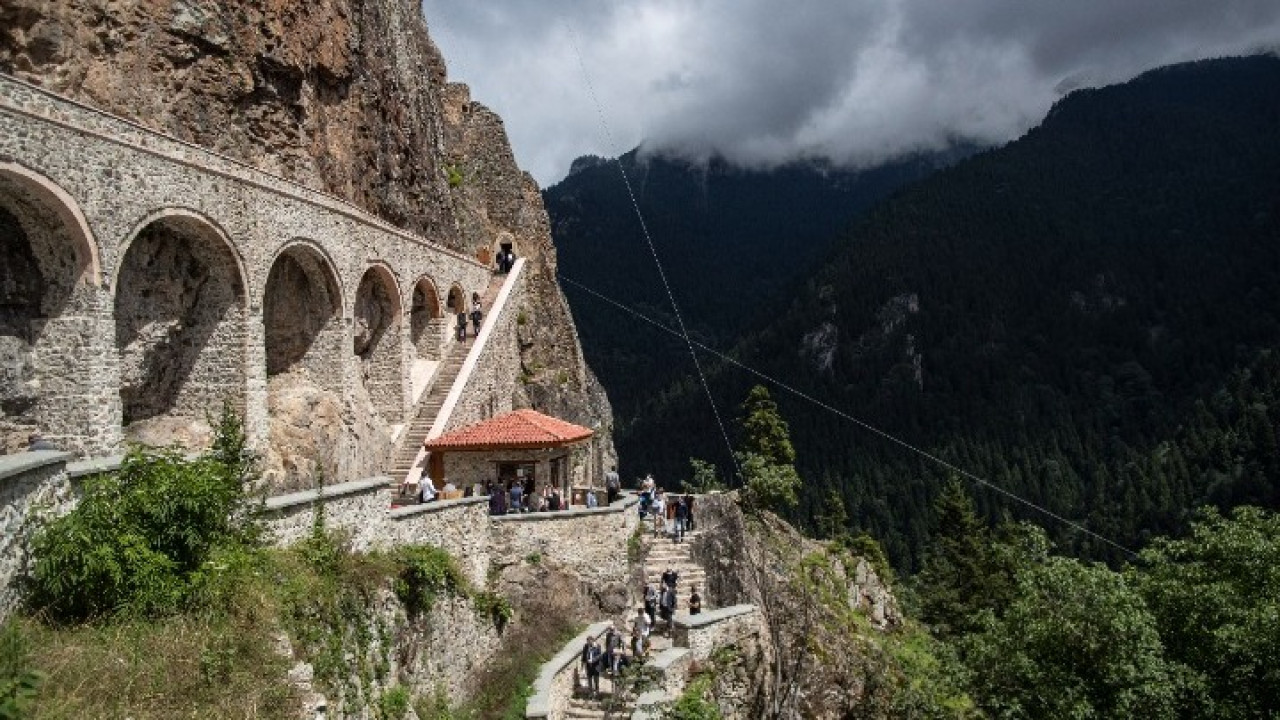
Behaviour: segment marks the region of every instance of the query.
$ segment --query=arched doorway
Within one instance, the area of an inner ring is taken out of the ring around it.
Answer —
[[[361,359],[361,380],[375,410],[386,423],[393,424],[401,422],[404,411],[404,359],[401,344],[401,323],[402,311],[399,291],[394,277],[386,267],[375,265],[367,270],[360,281],[355,300],[353,353]]]
[[[17,165],[0,163],[0,454],[24,449],[28,434],[39,431],[59,447],[80,452],[105,450],[115,440],[102,417],[110,412],[110,404],[102,402],[106,390],[104,367],[89,364],[95,353],[98,273],[96,248],[82,216],[69,196],[53,183]]]
[[[432,360],[439,360],[444,321],[437,292],[433,282],[427,277],[422,277],[415,285],[410,315],[411,340],[418,358]]]
[[[120,360],[120,396],[126,437],[149,446],[177,444],[189,448],[205,448],[213,438],[206,418],[226,402],[243,413],[246,384],[245,355],[246,331],[245,283],[238,258],[225,236],[212,222],[192,212],[179,210],[163,213],[145,223],[128,244],[117,275],[114,309],[116,346]]]

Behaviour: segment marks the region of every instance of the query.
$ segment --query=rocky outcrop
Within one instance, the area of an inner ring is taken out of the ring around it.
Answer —
[[[612,416],[602,390],[584,363],[568,307],[556,284],[556,264],[546,215],[535,181],[517,167],[500,118],[472,99],[465,85],[447,83],[444,60],[430,39],[416,0],[322,0],[306,3],[295,0],[141,0],[129,2],[13,0],[0,6],[0,70],[352,203],[400,227],[472,257],[490,260],[502,242],[528,260],[530,290],[520,337],[525,382],[515,401],[607,432]],[[6,353],[2,358],[6,375],[22,375],[19,353]]]
[[[806,538],[789,525],[771,514],[744,516],[734,494],[700,496],[694,508],[699,535],[692,548],[694,558],[706,567],[706,601],[714,608],[746,603],[756,604],[769,632],[757,648],[740,649],[715,671],[715,695],[732,717],[830,718],[876,716],[868,710],[879,701],[874,688],[885,671],[880,638],[903,622],[896,600],[870,563],[837,546]]]

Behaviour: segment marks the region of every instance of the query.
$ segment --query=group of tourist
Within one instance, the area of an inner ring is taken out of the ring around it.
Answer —
[[[506,488],[500,483],[491,483],[486,490],[489,498],[489,511],[491,515],[504,515],[510,513],[541,512],[551,512],[570,509],[568,499],[562,497],[559,489],[550,485],[544,485],[541,491],[534,491],[523,482],[516,481],[511,483],[510,488]],[[584,499],[587,507],[595,507],[597,502],[594,491],[588,490]]]
[[[611,623],[603,635],[603,647],[598,637],[589,637],[581,651],[581,663],[587,690],[598,695],[601,674],[619,677],[629,665],[641,663],[647,658],[651,645],[650,637],[661,620],[660,631],[670,636],[678,603],[677,590],[679,574],[669,566],[662,575],[658,588],[647,582],[643,591],[644,603],[632,620],[629,647],[624,647],[623,637]],[[688,611],[690,615],[700,614],[702,607],[702,599],[695,585],[689,596]]]
[[[668,534],[668,528],[673,542],[683,542],[685,532],[693,530],[693,511],[694,499],[691,494],[669,496],[654,480],[652,475],[648,475],[641,484],[638,510],[642,523],[646,517],[652,517],[653,532],[657,534]],[[668,525],[669,519],[673,524]]]

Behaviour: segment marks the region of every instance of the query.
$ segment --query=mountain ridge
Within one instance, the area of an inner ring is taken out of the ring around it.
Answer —
[[[735,357],[1035,502],[1130,542],[1180,527],[1191,507],[1210,498],[1208,478],[1153,468],[1150,455],[1189,423],[1197,400],[1210,398],[1280,339],[1275,284],[1280,281],[1280,144],[1273,133],[1280,120],[1280,59],[1264,56],[1184,64],[1141,76],[1120,86],[1072,92],[1026,136],[1002,148],[982,152],[896,193],[857,220],[814,275],[798,281],[789,307],[735,346]],[[928,533],[920,519],[945,473],[781,394],[778,401],[792,423],[800,469],[809,486],[800,520],[821,511],[827,489],[834,489],[850,508],[851,524],[883,538],[896,562],[909,564]],[[624,465],[641,451],[659,477],[682,478],[690,455],[707,455],[729,469],[701,389],[688,381],[661,392],[662,401],[627,434],[620,448]],[[754,378],[720,370],[711,383],[722,409],[738,403]],[[896,299],[914,295],[919,306],[886,329],[881,316]],[[988,515],[1025,511],[982,494],[978,504]],[[1108,502],[1138,487],[1131,516]],[[826,342],[827,370],[812,361],[816,342]],[[1083,547],[1090,544],[1059,529],[1058,540]]]

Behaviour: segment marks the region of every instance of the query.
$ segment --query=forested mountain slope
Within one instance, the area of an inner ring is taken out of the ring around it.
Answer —
[[[799,285],[785,311],[759,325],[733,351],[740,359],[839,408],[1123,543],[1138,545],[1151,533],[1178,531],[1191,508],[1205,502],[1280,505],[1276,428],[1280,426],[1280,364],[1274,352],[1280,337],[1280,58],[1266,56],[1198,62],[1151,71],[1123,85],[1074,92],[1056,104],[1040,126],[1004,148],[988,151],[932,176],[872,209],[845,235],[820,271]],[[849,507],[851,524],[882,538],[897,563],[911,563],[925,539],[927,508],[946,472],[812,404],[774,391],[791,425],[806,490],[802,520],[833,487]],[[728,465],[728,457],[700,388],[687,378],[636,424],[621,447],[625,471],[654,471],[661,479],[686,475],[690,455]],[[754,378],[721,367],[712,382],[723,409],[741,401]],[[1049,524],[1068,547],[1104,556],[1115,553],[1075,531]],[[990,515],[1027,510],[988,491],[975,491],[980,508]]]
[[[686,323],[697,336],[716,345],[730,343],[754,319],[779,311],[779,294],[828,249],[834,236],[857,214],[898,188],[974,151],[960,146],[948,152],[924,154],[862,171],[839,170],[814,161],[768,170],[742,170],[715,159],[703,165],[634,150],[620,157]],[[562,274],[673,326],[675,317],[616,162],[587,156],[578,160],[567,179],[543,191]],[[575,318],[587,360],[609,392],[621,433],[663,387],[692,367],[683,341],[637,330],[629,318],[568,282],[562,282]]]

